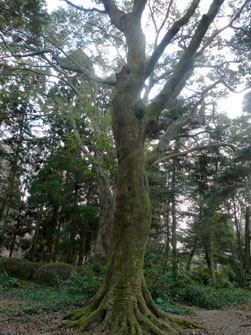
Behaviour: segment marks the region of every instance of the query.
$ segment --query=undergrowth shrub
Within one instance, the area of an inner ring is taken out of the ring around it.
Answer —
[[[147,285],[152,295],[153,299],[161,298],[174,301],[179,299],[179,291],[183,288],[189,285],[193,284],[193,280],[188,272],[178,270],[177,276],[174,276],[171,270],[171,265],[167,264],[164,257],[156,259],[155,260],[155,256],[150,254],[146,257],[145,266],[144,272]]]
[[[85,264],[81,271],[76,272],[72,272],[67,280],[61,281],[60,286],[65,287],[70,294],[75,294],[75,295],[79,294],[87,298],[88,298],[94,295],[101,285],[104,277],[105,267],[101,265],[93,264],[89,262]]]
[[[201,307],[207,309],[220,309],[226,306],[235,306],[241,304],[245,302],[249,299],[251,299],[251,295],[246,290],[239,288],[232,289],[226,288],[218,288],[207,286],[208,287],[198,286],[189,286],[180,291],[180,299],[187,304],[196,306]]]
[[[43,264],[44,263],[38,263],[16,258],[1,258],[0,261],[0,272],[6,272],[9,276],[28,280],[32,280],[35,273]]]
[[[2,272],[1,274],[0,272],[0,293],[3,290],[14,287],[20,287],[24,282],[24,281],[14,277],[10,277],[6,272]]]
[[[56,263],[52,263],[46,264],[42,266],[35,272],[34,277],[35,282],[42,284],[53,285],[58,285],[59,282],[63,280],[67,280],[70,276],[72,272],[82,271],[80,270],[83,268],[67,264],[58,262]]]
[[[145,278],[149,289],[155,302],[163,309],[169,311],[172,306],[173,302],[182,302],[192,306],[192,305],[208,309],[219,309],[225,306],[233,306],[241,304],[251,298],[249,291],[239,288],[234,288],[234,285],[228,279],[226,269],[223,268],[221,272],[219,272],[217,277],[218,281],[218,285],[214,286],[210,286],[210,276],[209,271],[205,268],[196,269],[190,274],[185,268],[181,262],[178,262],[178,269],[176,277],[172,274],[171,267],[163,256],[154,254],[149,254],[146,256],[145,269]]]
[[[95,274],[92,265],[87,264],[87,266],[83,269],[82,273],[77,272],[73,272],[70,274],[68,279],[64,280],[57,278],[57,286],[43,286],[30,282],[25,282],[22,286],[21,284],[17,286],[15,283],[21,283],[18,279],[10,277],[5,273],[0,276],[0,294],[22,299],[19,305],[14,304],[6,306],[0,306],[0,312],[8,313],[8,315],[23,316],[27,314],[38,314],[44,311],[60,311],[69,309],[69,305],[73,308],[78,308],[83,305],[84,301],[94,295],[101,284],[104,273],[104,268],[102,267],[95,268]]]

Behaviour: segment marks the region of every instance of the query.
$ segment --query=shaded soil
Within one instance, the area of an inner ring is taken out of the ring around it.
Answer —
[[[207,310],[196,307],[189,308],[195,312],[195,316],[189,318],[206,328],[205,330],[201,329],[192,330],[188,330],[180,333],[186,335],[251,335],[251,302],[242,305],[237,307],[226,308],[221,310]]]
[[[43,310],[37,314],[24,314],[20,313],[19,307],[22,308],[22,301],[20,300],[0,295],[0,335],[70,335],[77,334],[70,330],[50,329],[49,328],[57,325],[61,320],[66,311],[56,312]],[[189,318],[208,329],[194,329],[184,330],[180,332],[180,335],[251,335],[251,302],[246,304],[241,306],[219,310],[206,310],[195,307],[190,307],[195,313],[195,315]],[[17,308],[13,311],[13,304]]]

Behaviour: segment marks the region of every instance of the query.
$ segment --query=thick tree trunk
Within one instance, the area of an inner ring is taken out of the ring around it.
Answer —
[[[127,112],[125,107],[131,104],[126,102],[120,104],[121,111],[120,122],[114,122],[113,125],[118,157],[118,175],[114,219],[112,227],[106,272],[102,287],[86,308],[69,313],[65,318],[73,321],[66,324],[67,327],[76,328],[79,332],[92,329],[117,334],[143,334],[143,329],[154,334],[162,335],[163,331],[167,333],[171,331],[169,325],[160,321],[158,317],[167,318],[175,325],[190,324],[186,321],[171,317],[157,309],[145,284],[143,272],[143,261],[150,228],[151,213],[148,192],[148,183],[144,168],[144,135],[141,120],[136,120],[132,112],[131,117],[123,118]]]
[[[54,241],[54,245],[52,257],[52,261],[55,262],[58,260],[59,256],[59,245],[61,234],[61,224],[62,223],[58,222],[55,232]]]
[[[75,215],[76,214],[72,213],[70,219],[70,230],[68,244],[67,263],[72,264],[73,260],[74,247],[74,243],[76,232]],[[74,193],[73,198],[72,200],[73,204],[77,206],[78,202],[78,194],[79,186],[77,180],[75,182],[74,189]]]
[[[69,235],[68,244],[68,248],[67,259],[66,263],[71,264],[72,264],[73,260],[73,247],[75,236],[75,231],[74,227],[71,227],[71,230]]]
[[[22,211],[21,206],[20,206],[18,214],[16,218],[16,225],[14,231],[12,240],[10,246],[9,250],[10,250],[9,254],[9,258],[11,258],[15,247],[16,239],[18,235],[20,226],[20,219],[21,209]]]
[[[195,254],[197,248],[198,240],[199,239],[195,238],[191,251],[188,257],[188,260],[186,266],[186,270],[189,271],[190,271],[192,261]]]
[[[12,193],[15,180],[17,171],[17,162],[15,161],[12,166],[11,169],[8,181],[8,183],[7,187],[5,191],[5,197],[1,205],[0,212],[0,220],[3,216],[3,228],[5,228],[7,223],[8,218],[9,208],[10,207],[8,204]]]

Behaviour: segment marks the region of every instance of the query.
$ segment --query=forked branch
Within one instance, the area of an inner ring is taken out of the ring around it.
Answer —
[[[164,37],[160,43],[154,51],[146,66],[145,77],[146,78],[150,75],[158,61],[165,49],[172,40],[173,38],[179,31],[189,20],[193,15],[195,11],[199,4],[200,0],[193,0],[189,8],[183,17],[174,23],[167,33],[166,33]]]
[[[196,53],[200,46],[202,41],[208,30],[211,24],[219,11],[222,4],[223,4],[224,0],[214,0],[211,5],[207,14],[202,16],[202,18],[198,25],[196,30],[187,48],[184,52],[171,77],[169,81],[168,80],[161,91],[148,107],[144,118],[150,122],[157,120],[158,116],[162,110],[176,98],[180,92],[184,87],[187,80],[191,74],[193,67]]]
[[[235,147],[231,144],[227,143],[213,143],[211,144],[202,146],[198,146],[182,152],[178,152],[163,156],[158,159],[152,164],[153,166],[158,164],[158,163],[172,159],[176,157],[184,156],[188,155],[188,154],[196,151],[209,150],[215,148],[224,147],[228,147],[234,151],[235,151]]]

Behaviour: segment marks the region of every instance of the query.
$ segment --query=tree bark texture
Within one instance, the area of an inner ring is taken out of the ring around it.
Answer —
[[[213,223],[209,217],[208,228],[208,252],[209,262],[209,266],[211,277],[212,283],[214,284],[216,283],[215,268],[214,249],[214,230]]]
[[[171,201],[172,205],[171,211],[172,219],[172,269],[173,277],[176,278],[177,276],[177,222],[176,203],[176,176],[175,161],[173,162],[172,173],[171,189],[172,197]]]
[[[56,226],[57,228],[58,210],[58,206],[54,206],[53,209],[52,216],[50,222],[48,223],[47,230],[47,240],[46,249],[44,257],[44,261],[46,262],[50,262],[52,258],[53,254],[52,255],[53,250],[53,246],[55,234]]]
[[[150,228],[151,213],[148,192],[148,184],[144,169],[144,135],[141,120],[135,120],[135,116],[126,108],[132,108],[128,102],[122,101],[118,103],[119,113],[130,113],[131,117],[124,118],[123,123],[120,118],[116,123],[116,116],[113,124],[117,150],[119,168],[116,194],[114,219],[111,234],[107,265],[107,269],[102,287],[86,308],[75,311],[65,316],[72,321],[67,322],[66,326],[81,331],[89,330],[93,327],[98,331],[110,332],[112,334],[144,334],[143,329],[152,333],[160,335],[171,332],[171,326],[190,326],[189,322],[183,318],[171,317],[156,307],[146,287],[143,272],[143,261]],[[160,320],[159,318],[166,318],[169,323]]]
[[[251,272],[251,256],[250,247],[251,237],[250,232],[251,234],[250,225],[250,217],[251,209],[248,205],[246,209],[245,222],[245,273],[246,279]]]
[[[107,263],[107,268],[102,286],[90,302],[85,308],[69,313],[65,318],[69,320],[64,326],[83,332],[89,330],[117,335],[135,335],[152,334],[159,335],[175,333],[174,328],[179,327],[188,327],[192,325],[187,319],[170,316],[156,307],[146,286],[143,273],[143,267],[144,255],[149,234],[151,215],[148,191],[148,183],[144,166],[144,146],[146,138],[151,133],[161,111],[171,102],[175,99],[183,87],[194,62],[194,57],[208,28],[218,12],[223,0],[214,0],[207,15],[203,15],[201,20],[197,27],[190,44],[174,70],[172,77],[164,87],[161,93],[149,106],[141,106],[140,96],[144,83],[154,66],[158,61],[162,53],[155,53],[148,63],[145,56],[145,38],[141,28],[141,17],[147,0],[134,0],[131,12],[126,13],[119,9],[113,0],[102,0],[106,12],[109,16],[113,25],[125,35],[127,49],[127,62],[116,76],[116,83],[113,102],[112,117],[112,124],[118,162],[118,170],[114,217],[112,226]],[[159,50],[164,50],[172,38],[193,14],[198,5],[199,1],[193,0],[184,19],[172,35],[168,36]]]

